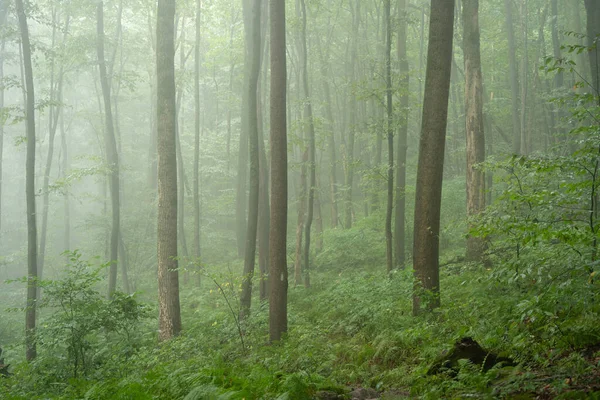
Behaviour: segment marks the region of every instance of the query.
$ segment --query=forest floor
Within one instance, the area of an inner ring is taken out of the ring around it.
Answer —
[[[91,363],[75,377],[72,372],[73,358],[64,342],[48,351],[49,338],[40,338],[38,360],[30,365],[20,360],[22,349],[19,335],[8,326],[0,327],[0,333],[13,338],[13,343],[4,344],[6,363],[13,363],[10,377],[0,378],[0,399],[278,399],[335,399],[472,398],[549,399],[600,398],[600,328],[599,307],[567,308],[564,299],[532,295],[533,288],[519,282],[508,287],[495,270],[474,264],[456,263],[443,267],[441,273],[441,308],[420,317],[411,316],[412,271],[398,271],[390,278],[380,269],[327,268],[314,271],[311,288],[289,285],[289,333],[281,343],[268,345],[268,305],[256,301],[250,318],[241,327],[241,336],[236,323],[237,295],[236,273],[220,273],[212,276],[224,291],[205,278],[202,290],[186,287],[182,291],[184,332],[179,338],[157,346],[154,309],[124,337],[99,334],[86,338],[86,357]],[[496,357],[506,357],[513,362],[493,366],[459,357],[435,374],[430,369],[463,338],[471,338]],[[2,310],[0,317],[16,327],[21,314]],[[141,292],[140,301],[153,296]],[[584,302],[578,297],[569,301]]]

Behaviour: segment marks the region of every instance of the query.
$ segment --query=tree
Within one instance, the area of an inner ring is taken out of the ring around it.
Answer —
[[[413,295],[413,314],[417,314],[421,311],[424,295],[427,295],[427,304],[430,309],[440,305],[439,294],[439,244],[441,199],[444,155],[452,56],[454,0],[432,0],[431,7],[428,51],[422,120],[422,125],[417,173],[415,205],[413,259],[415,282],[415,289]]]
[[[483,92],[480,50],[480,39],[478,18],[479,14],[479,0],[463,0],[463,39],[465,86],[465,98],[467,162],[466,171],[467,216],[472,217],[483,211],[485,207],[485,173],[476,166],[485,160],[485,145],[483,115]],[[471,236],[467,239],[466,256],[468,260],[475,261],[481,260],[483,256],[484,244],[482,238]]]
[[[244,13],[249,15],[243,21],[251,26],[245,30],[250,34],[246,36],[246,60],[248,71],[248,79],[246,83],[247,97],[249,104],[244,108],[247,113],[248,129],[248,143],[250,166],[250,178],[248,204],[248,212],[245,249],[244,266],[242,282],[242,291],[240,297],[240,319],[246,318],[249,314],[251,305],[252,285],[252,279],[254,274],[257,236],[259,201],[259,142],[258,131],[257,86],[260,70],[260,32],[261,0],[247,0],[243,2]]]
[[[4,121],[0,121],[0,231],[1,233],[2,221],[2,180],[4,145]],[[3,36],[0,43],[0,82],[3,82],[4,78],[4,70],[5,48],[6,40]],[[0,3],[0,29],[4,29],[6,23],[8,8],[8,0],[2,0]],[[4,109],[5,93],[4,87],[0,87],[0,109]]]
[[[313,112],[310,94],[308,78],[308,64],[307,35],[306,31],[307,21],[307,12],[306,5],[304,0],[300,0],[301,18],[301,47],[300,51],[302,70],[303,93],[305,98],[304,103],[304,114],[307,125],[307,133],[309,142],[308,151],[308,166],[309,172],[307,206],[305,229],[304,260],[304,279],[305,287],[310,287],[310,272],[309,274],[310,260],[311,230],[313,220],[316,179],[316,168],[315,153],[316,149],[315,142],[315,131],[313,117]]]
[[[587,33],[588,46],[592,49],[589,53],[589,59],[592,81],[596,96],[600,95],[600,62],[598,46],[600,31],[600,5],[597,0],[585,0],[585,4],[587,15],[586,33]]]
[[[520,116],[518,102],[518,82],[516,56],[516,48],[514,36],[512,9],[512,4],[511,0],[505,0],[506,26],[508,42],[509,62],[511,93],[513,136],[513,154],[519,154],[521,150],[520,145],[521,138],[520,127]]]
[[[36,143],[35,120],[35,99],[31,52],[28,24],[22,0],[17,0],[15,2],[21,36],[26,97],[26,131],[27,145],[26,168],[26,198],[28,242],[28,256],[27,302],[25,327],[26,333],[26,358],[29,362],[36,358],[37,354],[35,336],[36,323],[37,293],[37,234],[35,188],[35,163]]]
[[[105,118],[104,131],[106,159],[109,170],[109,184],[111,196],[111,206],[112,214],[110,248],[110,265],[108,291],[110,297],[116,289],[117,269],[120,227],[120,193],[119,170],[119,163],[117,147],[114,130],[114,123],[112,113],[110,87],[105,59],[104,42],[104,1],[99,1],[97,7],[97,53],[101,85],[104,104],[104,114]]]
[[[181,330],[181,322],[179,296],[177,249],[177,174],[176,151],[176,106],[174,60],[175,53],[174,38],[175,2],[171,0],[158,0],[156,38],[157,92],[158,176],[158,201],[157,246],[159,298],[159,340],[167,340],[179,334]]]
[[[387,272],[390,273],[394,268],[393,250],[392,223],[394,180],[394,159],[393,136],[393,114],[392,91],[391,66],[391,43],[392,39],[391,12],[391,0],[384,0],[384,15],[386,27],[385,56],[385,72],[386,90],[387,122],[388,160],[387,195],[386,220],[385,224],[386,246]]]
[[[200,73],[201,61],[200,56],[201,34],[201,20],[202,0],[196,0],[195,42],[194,51],[194,144],[193,175],[193,199],[194,221],[194,255],[197,263],[201,263],[200,224],[200,215],[201,211],[200,204],[200,174],[199,170],[200,166]]]
[[[270,113],[271,185],[270,239],[269,282],[270,299],[269,308],[269,331],[270,341],[278,341],[287,330],[287,294],[288,284],[286,251],[287,219],[287,138],[286,115],[286,45],[285,22],[285,0],[270,0],[270,42],[271,46],[270,53],[271,72],[270,93]]]
[[[400,81],[399,83],[400,97],[399,101],[400,105],[400,112],[398,116],[398,121],[399,125],[398,130],[397,150],[396,177],[396,191],[395,206],[396,210],[395,219],[395,247],[394,251],[396,268],[404,268],[406,256],[405,245],[405,201],[406,171],[407,143],[409,115],[409,68],[407,54],[407,19],[406,15],[407,5],[407,0],[398,0],[398,10],[401,20],[400,20],[397,45],[397,53],[399,64]]]

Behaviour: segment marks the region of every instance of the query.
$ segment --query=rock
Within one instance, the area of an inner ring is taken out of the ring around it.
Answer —
[[[380,396],[379,392],[371,388],[358,388],[349,393],[352,400],[365,400],[378,399]]]
[[[344,396],[332,391],[324,390],[320,391],[315,392],[315,399],[322,400],[343,400]]]

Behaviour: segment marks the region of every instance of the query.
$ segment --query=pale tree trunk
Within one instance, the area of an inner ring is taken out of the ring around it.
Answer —
[[[600,33],[600,3],[596,0],[585,0],[585,4],[587,16],[586,32],[587,32],[588,47],[592,48],[592,50],[588,52],[593,88],[595,96],[600,96],[600,58],[598,48],[598,36]]]
[[[194,60],[194,103],[195,107],[194,118],[194,149],[193,172],[193,199],[194,221],[194,255],[198,277],[197,281],[200,282],[201,254],[201,240],[200,219],[201,215],[200,202],[200,108],[200,75],[201,61],[200,56],[201,34],[201,22],[202,0],[196,0],[195,33]]]
[[[112,114],[110,88],[108,79],[105,59],[104,42],[104,20],[103,1],[99,1],[97,8],[97,53],[99,66],[100,78],[104,103],[104,110],[105,122],[104,127],[105,133],[104,137],[105,141],[106,161],[109,168],[109,183],[111,198],[111,208],[112,214],[110,248],[110,264],[108,293],[110,297],[116,289],[118,253],[118,248],[120,229],[120,201],[119,162],[117,148],[114,131],[114,124]]]
[[[451,75],[454,10],[454,0],[432,0],[431,5],[430,27],[421,134],[416,186],[413,257],[415,288],[413,295],[413,314],[419,314],[423,305],[423,292],[427,293],[428,302],[427,307],[431,309],[440,306],[439,291],[439,243],[442,182],[450,80]]]
[[[27,299],[25,329],[26,337],[26,361],[32,361],[37,355],[35,335],[36,325],[37,291],[37,235],[35,193],[35,154],[36,150],[35,115],[35,97],[29,33],[27,20],[22,0],[15,1],[21,37],[26,96],[26,127],[27,145],[26,168],[26,194],[28,238],[28,264]]]
[[[400,19],[397,47],[397,54],[399,62],[399,66],[400,80],[399,84],[400,92],[400,108],[398,134],[397,148],[396,183],[396,193],[395,206],[396,210],[395,219],[395,268],[404,268],[406,257],[405,231],[406,209],[406,172],[407,144],[409,113],[409,69],[407,53],[407,33],[406,35],[408,21],[407,14],[407,0],[398,0],[398,11]]]
[[[63,246],[65,250],[71,250],[71,221],[70,198],[69,188],[66,188],[64,192],[63,204],[64,212],[64,223]],[[61,114],[60,118],[61,122],[61,141],[62,163],[62,174],[64,180],[67,177],[70,164],[68,149],[67,131],[65,127],[64,114],[64,108],[61,107]]]
[[[391,64],[392,29],[391,22],[391,0],[384,0],[385,27],[386,31],[385,50],[385,70],[386,92],[387,119],[386,124],[388,147],[388,166],[387,189],[387,197],[386,220],[385,224],[386,246],[387,273],[391,273],[394,268],[392,226],[392,216],[394,200],[393,198],[394,186],[394,159],[393,136],[393,114],[392,91]]]
[[[189,255],[185,231],[185,199],[186,187],[189,193],[189,185],[186,177],[182,150],[181,147],[181,137],[184,131],[184,117],[181,106],[184,98],[183,82],[177,89],[176,102],[176,121],[177,125],[176,136],[177,167],[178,181],[178,237],[180,242],[183,258],[186,265],[189,263]],[[180,42],[179,41],[180,51],[180,68],[182,76],[185,70],[185,66],[187,59],[185,51],[185,15],[182,19]],[[184,275],[186,283],[189,279],[189,272],[187,269]]]
[[[257,92],[258,119],[259,161],[259,214],[258,227],[259,267],[260,275],[259,290],[260,300],[264,301],[268,299],[267,286],[267,278],[269,267],[269,232],[270,218],[269,195],[269,167],[266,154],[264,136],[263,111],[265,99],[262,82],[266,82],[267,78],[268,66],[266,61],[268,57],[268,45],[266,41],[266,34],[267,24],[263,22],[261,34],[261,45],[263,48],[263,60],[261,60],[261,68],[263,68],[263,78],[259,78]],[[268,1],[263,3],[261,21],[268,21]]]
[[[3,163],[4,131],[4,122],[0,122],[0,239],[1,241],[2,223],[2,189]],[[5,49],[6,39],[2,37],[0,44],[0,82],[3,82],[4,78],[4,67]],[[5,26],[8,7],[8,0],[2,0],[0,3],[0,29]],[[4,104],[5,98],[4,87],[0,87],[0,109],[4,109]]]
[[[513,138],[513,154],[521,154],[521,145],[520,118],[518,98],[518,80],[517,73],[516,48],[514,36],[514,32],[511,0],[505,0],[506,26],[508,41],[508,59],[510,75],[511,95],[512,112]]]
[[[308,152],[308,163],[309,177],[307,191],[307,209],[305,227],[304,262],[304,283],[306,288],[310,287],[310,259],[311,229],[313,221],[316,178],[316,160],[315,153],[316,149],[315,140],[315,132],[312,107],[309,88],[308,75],[308,59],[306,34],[307,20],[307,13],[305,0],[300,0],[301,16],[301,27],[302,31],[301,38],[301,59],[302,67],[304,99],[305,109],[304,108],[305,123],[307,123],[307,133],[309,141]]]
[[[54,74],[55,64],[53,59],[51,66],[51,76],[50,99],[48,127],[49,131],[48,150],[43,178],[42,195],[42,221],[38,254],[38,279],[43,279],[43,273],[45,261],[49,204],[49,183],[54,155],[54,146],[58,123],[62,108],[63,85],[64,69],[62,61],[57,76],[57,84],[54,83]],[[56,43],[56,31],[58,24],[56,17],[56,10],[53,10],[53,21],[52,48]],[[70,16],[67,15],[63,30],[64,34],[63,39],[63,44],[65,43],[68,35]],[[38,287],[38,298],[42,295]]]
[[[269,337],[271,342],[278,341],[287,330],[287,295],[288,283],[286,249],[287,225],[287,207],[288,203],[287,190],[287,137],[286,114],[286,51],[285,16],[285,0],[270,0],[270,41],[271,45],[270,56],[271,71],[270,94],[270,108],[271,186],[270,262],[269,277]]]
[[[159,302],[159,340],[167,340],[179,334],[181,330],[181,321],[179,295],[177,248],[177,175],[176,152],[176,105],[174,59],[175,55],[174,44],[174,35],[175,3],[171,0],[159,0],[158,4],[156,33],[157,43],[156,49],[157,75],[157,107],[158,163],[158,194],[157,247]]]
[[[328,126],[328,143],[330,158],[329,181],[330,187],[331,209],[331,227],[336,228],[338,224],[338,199],[337,188],[338,184],[337,171],[337,156],[335,138],[335,127],[333,113],[331,90],[329,84],[330,80],[328,56],[329,48],[323,49],[321,44],[320,35],[316,35],[316,42],[319,49],[321,67],[321,75],[325,104],[325,114]]]
[[[349,229],[352,227],[353,217],[353,200],[354,150],[356,127],[356,114],[357,110],[356,101],[356,95],[349,88],[349,128],[349,135],[345,153],[345,215],[344,228]],[[353,8],[353,23],[351,45],[351,55],[350,62],[348,66],[351,87],[355,83],[356,75],[357,46],[358,38],[358,30],[360,18],[360,1],[357,0]]]
[[[306,209],[307,177],[308,149],[305,149],[302,154],[300,181],[300,188],[297,197],[297,206],[298,212],[296,231],[296,238],[294,270],[294,275],[295,285],[300,285],[302,282],[302,262],[303,234]]]
[[[521,30],[523,38],[523,44],[524,48],[523,53],[523,57],[521,65],[521,109],[520,132],[521,133],[520,140],[521,141],[520,148],[520,152],[525,155],[529,154],[529,131],[527,127],[528,110],[527,109],[528,83],[528,67],[529,62],[528,53],[528,24],[527,20],[528,16],[527,4],[527,0],[521,0]]]
[[[485,145],[483,111],[483,89],[480,52],[479,13],[479,0],[463,0],[463,39],[465,87],[466,151],[467,166],[466,164],[467,217],[473,218],[485,209],[485,174],[477,165],[485,161]],[[469,236],[467,240],[466,257],[468,261],[481,261],[484,253],[484,242],[482,238]]]
[[[257,87],[260,70],[261,48],[260,44],[261,0],[245,0],[243,4],[244,8],[244,23],[251,24],[246,29],[246,67],[248,71],[248,80],[246,84],[247,96],[249,102],[246,107],[248,126],[248,135],[250,171],[249,175],[250,179],[248,205],[248,212],[243,275],[242,280],[242,290],[240,296],[240,320],[247,318],[250,312],[252,292],[252,279],[254,274],[257,236],[259,205],[259,146],[257,100]]]

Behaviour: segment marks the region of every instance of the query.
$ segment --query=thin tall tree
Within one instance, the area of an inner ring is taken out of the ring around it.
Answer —
[[[111,208],[112,214],[110,244],[110,265],[108,291],[110,297],[116,289],[117,269],[120,226],[120,199],[119,164],[117,145],[114,130],[114,123],[112,113],[110,87],[105,59],[104,38],[104,1],[100,0],[97,6],[97,55],[103,99],[105,123],[104,124],[104,135],[106,159],[109,170],[109,185],[111,197]]]
[[[465,86],[466,142],[466,155],[467,161],[466,172],[467,216],[473,218],[485,209],[485,174],[477,165],[485,161],[485,145],[483,111],[483,89],[480,50],[480,38],[478,17],[479,13],[479,0],[463,0],[463,39]],[[483,238],[469,236],[467,240],[466,258],[471,261],[479,261],[483,258],[484,244]]]
[[[510,75],[512,123],[513,127],[513,154],[520,154],[521,150],[521,133],[520,116],[518,98],[518,92],[519,88],[518,81],[516,55],[516,48],[514,34],[512,4],[511,0],[505,0],[506,26],[508,45],[508,59]]]
[[[201,22],[202,0],[196,0],[195,33],[194,60],[194,104],[195,108],[194,117],[194,149],[193,172],[193,195],[194,229],[194,256],[196,259],[196,263],[201,263],[200,215],[201,211],[200,204],[200,115],[200,78],[201,60],[200,56],[201,34]]]
[[[245,23],[252,25],[245,31],[250,34],[246,37],[246,59],[248,71],[248,79],[246,83],[247,97],[249,103],[244,109],[247,113],[248,129],[249,159],[250,163],[248,209],[244,264],[242,283],[242,289],[240,297],[240,319],[242,320],[249,315],[251,305],[252,285],[252,279],[254,274],[257,236],[259,201],[259,148],[258,125],[257,92],[257,87],[260,70],[260,56],[261,52],[260,37],[261,0],[244,0],[243,5],[245,14],[249,14],[249,18],[244,18]]]
[[[409,67],[407,53],[407,0],[398,0],[398,11],[400,18],[397,45],[397,54],[399,65],[399,88],[400,92],[399,99],[400,110],[398,116],[397,162],[396,167],[395,230],[395,247],[394,251],[396,268],[404,268],[406,256],[405,244],[406,184],[406,163],[408,142],[407,140],[408,132],[409,110]]]
[[[271,185],[270,259],[269,272],[269,333],[270,341],[278,341],[287,330],[287,297],[288,281],[286,252],[288,191],[287,174],[287,137],[286,114],[286,48],[285,17],[285,0],[270,0],[270,42],[271,46],[270,53],[271,75],[270,92]]]
[[[392,29],[391,18],[391,0],[384,0],[384,15],[386,27],[385,54],[385,70],[386,92],[386,107],[387,115],[386,124],[388,148],[388,165],[387,188],[387,200],[385,230],[386,240],[386,251],[387,269],[388,275],[394,268],[392,226],[392,217],[394,201],[393,197],[394,189],[394,163],[393,130],[393,114],[392,91],[391,64]]]
[[[175,34],[175,2],[171,0],[158,0],[156,35],[157,96],[158,174],[158,199],[157,248],[159,303],[159,340],[167,340],[179,334],[181,327],[177,251],[177,175],[176,152],[176,100],[174,60],[175,54],[174,38]]]
[[[440,303],[439,296],[439,248],[440,216],[444,155],[452,58],[453,29],[455,0],[432,0],[430,17],[429,40],[420,144],[416,187],[414,229],[413,260],[415,283],[413,295],[413,314],[419,314],[426,298],[428,308],[438,307]]]
[[[27,19],[22,0],[15,0],[21,38],[26,97],[26,131],[27,145],[26,168],[26,197],[28,240],[28,264],[27,299],[25,329],[26,333],[26,358],[29,362],[36,358],[37,354],[35,335],[36,324],[37,292],[37,235],[35,189],[35,163],[36,143],[35,120],[35,97],[29,33]]]

